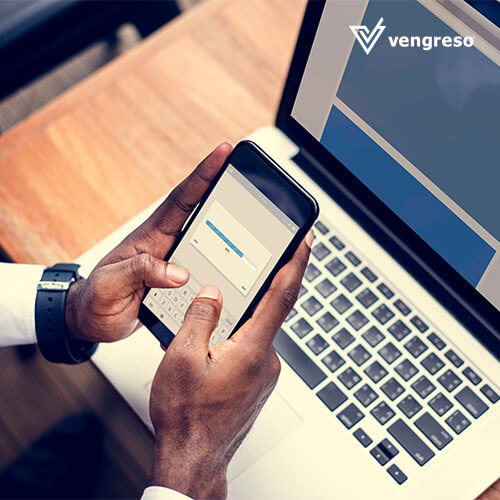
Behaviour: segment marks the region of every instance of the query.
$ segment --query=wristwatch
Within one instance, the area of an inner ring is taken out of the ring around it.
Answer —
[[[65,321],[66,298],[71,284],[81,278],[78,272],[79,265],[60,263],[44,270],[40,281],[37,286],[37,293],[35,305],[35,328],[40,351],[47,360],[56,363],[77,364],[88,360],[97,348],[97,344],[91,342],[69,339]]]

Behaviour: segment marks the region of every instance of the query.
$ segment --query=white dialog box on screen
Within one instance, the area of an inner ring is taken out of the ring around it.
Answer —
[[[196,247],[243,295],[247,295],[255,282],[271,258],[271,252],[265,247],[251,234],[226,210],[216,201],[214,201],[198,225],[191,239],[191,244]]]

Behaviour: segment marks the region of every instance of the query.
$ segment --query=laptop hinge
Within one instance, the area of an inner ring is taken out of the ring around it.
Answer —
[[[326,192],[353,218],[368,232],[374,237],[372,233],[377,227],[385,233],[389,231],[379,220],[375,218],[363,204],[348,190],[343,185],[323,164],[318,161],[306,150],[301,148],[292,160],[303,170]]]

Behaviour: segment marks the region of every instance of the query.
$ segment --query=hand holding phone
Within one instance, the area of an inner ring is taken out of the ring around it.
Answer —
[[[274,336],[296,300],[308,260],[313,237],[311,230],[291,259],[278,273],[250,319],[228,341],[209,348],[208,342],[217,323],[223,306],[221,294],[215,286],[204,286],[188,308],[183,325],[166,352],[153,381],[150,402],[150,414],[156,435],[155,450],[151,484],[168,487],[194,498],[225,498],[227,494],[226,472],[229,462],[244,439],[276,384],[280,371],[280,362],[273,346]]]
[[[151,287],[174,288],[185,284],[189,277],[188,271],[166,262],[163,259],[177,239],[187,218],[211,185],[233,148],[229,143],[223,143],[213,150],[182,183],[178,185],[148,219],[138,227],[100,261],[87,278],[74,282],[69,289],[66,304],[65,319],[69,338],[91,342],[113,342],[127,337],[137,329],[139,309],[146,289]]]
[[[318,215],[318,209],[316,201],[256,145],[248,141],[243,141],[237,145],[222,167],[188,222],[177,242],[173,246],[164,259],[190,270],[190,278],[187,284],[179,288],[166,290],[158,288],[147,289],[140,311],[140,319],[157,337],[164,346],[168,346],[181,327],[187,308],[203,285],[213,284],[221,291],[224,302],[218,325],[209,341],[213,345],[226,339],[249,318],[279,269],[289,260]]]

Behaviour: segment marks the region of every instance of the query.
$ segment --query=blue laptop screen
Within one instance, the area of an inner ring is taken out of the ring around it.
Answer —
[[[397,2],[376,0],[327,1],[291,114],[302,125],[470,283],[500,309],[500,155],[500,29],[479,15],[466,3],[442,4],[434,0]]]

